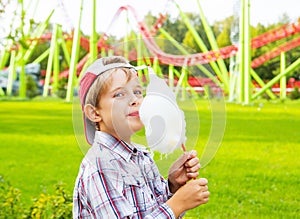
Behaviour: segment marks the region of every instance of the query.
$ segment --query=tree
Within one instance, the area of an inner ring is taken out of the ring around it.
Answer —
[[[189,31],[187,31],[183,40],[183,44],[187,46],[189,48],[193,50],[190,52],[195,51],[199,50],[199,48],[195,41],[195,39],[193,37],[191,32]]]
[[[228,29],[226,28],[223,29],[223,30],[218,36],[216,40],[217,40],[217,43],[220,49],[221,48],[227,46],[231,44],[230,35],[230,33]]]

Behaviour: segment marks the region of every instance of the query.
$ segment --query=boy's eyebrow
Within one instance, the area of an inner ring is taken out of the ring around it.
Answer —
[[[115,89],[108,91],[111,93],[115,92],[115,91],[125,88],[123,87],[118,87],[114,88]]]
[[[118,90],[124,89],[126,86],[122,87],[124,86],[119,86],[121,87],[117,87],[109,91],[109,93],[113,93]],[[136,88],[143,89],[143,87],[139,84],[134,87]]]
[[[144,88],[139,84],[135,87],[142,89]]]

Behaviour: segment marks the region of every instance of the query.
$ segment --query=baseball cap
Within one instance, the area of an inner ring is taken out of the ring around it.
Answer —
[[[93,144],[96,128],[94,122],[91,121],[87,118],[86,117],[84,112],[84,108],[86,96],[90,88],[97,78],[100,75],[110,70],[117,68],[128,68],[136,70],[140,70],[141,69],[146,68],[146,66],[141,66],[137,67],[132,65],[128,62],[124,63],[125,62],[119,62],[115,63],[105,64],[104,60],[108,58],[113,58],[111,55],[110,57],[106,57],[98,59],[87,68],[80,81],[79,91],[79,95],[81,106],[81,107],[83,114],[84,127],[85,135],[87,142],[91,145]],[[125,59],[122,56],[123,60]]]

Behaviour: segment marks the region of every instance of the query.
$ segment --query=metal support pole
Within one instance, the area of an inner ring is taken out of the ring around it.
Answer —
[[[60,28],[58,33],[59,35],[60,40],[61,38],[61,46],[64,56],[65,59],[68,65],[69,68],[70,66],[70,55],[67,48],[65,40],[63,36],[61,28]]]
[[[19,52],[23,55],[20,57],[22,57],[20,61],[20,65],[21,69],[19,75],[19,97],[22,98],[26,98],[26,77],[25,66],[26,62],[25,55],[25,49],[22,45],[20,51],[22,52]],[[24,31],[24,23],[25,15],[24,4],[23,0],[20,0],[21,8],[21,23],[20,27],[21,35],[21,39],[23,39],[25,38]]]
[[[182,71],[178,80],[175,90],[175,93],[176,99],[180,90],[181,89],[185,89],[184,84],[185,79],[186,77],[187,71],[183,68],[185,68],[183,65],[182,70]],[[184,94],[185,93],[182,93],[182,99]]]
[[[59,84],[59,80],[60,62],[60,48],[61,40],[62,39],[58,38],[59,29],[60,31],[61,27],[62,26],[58,25],[57,24],[56,43],[54,51],[54,55],[53,72],[53,80],[52,89],[53,93],[56,93],[58,89]]]
[[[26,98],[26,78],[25,65],[26,63],[24,59],[21,59],[20,62],[20,69],[21,69],[19,73],[19,97],[22,98]],[[23,53],[25,52],[23,48],[21,48],[21,54],[25,54]]]
[[[200,4],[200,0],[197,0],[197,2],[199,10],[202,23],[212,49],[212,50],[216,51],[219,50],[216,39],[212,30],[210,26],[207,21]],[[228,70],[227,69],[225,63],[223,59],[218,59],[217,62],[220,68],[220,70],[222,73],[224,80],[229,84]]]
[[[274,85],[274,84],[280,80],[280,78],[289,74],[294,71],[294,70],[300,66],[300,58],[297,59],[297,60],[290,65],[282,72],[276,76],[263,87],[259,92],[255,93],[252,97],[253,100],[262,94],[268,89]]]
[[[137,37],[137,61],[136,59],[137,63],[137,66],[141,66],[143,62],[142,57],[142,37],[140,33],[139,33]],[[141,83],[145,83],[143,81],[143,70],[138,70],[138,76]]]
[[[7,86],[6,94],[7,96],[11,96],[12,95],[13,81],[15,80],[16,72],[16,61],[15,63],[16,51],[14,50],[12,50],[11,53],[9,69],[9,73],[8,77]]]
[[[173,65],[169,65],[169,77],[168,75],[169,80],[167,81],[170,83],[168,83],[171,90],[173,90],[174,86],[174,66]]]
[[[265,85],[264,81],[259,77],[255,71],[251,68],[250,71],[251,76],[252,76],[257,83],[262,87],[266,86]],[[266,92],[267,94],[272,100],[277,99],[276,95],[270,90],[272,89],[267,89]]]
[[[8,47],[2,50],[2,54],[0,54],[1,55],[0,60],[0,69],[3,69],[5,66],[9,58],[9,53],[8,51],[10,50],[10,46],[6,46]]]
[[[245,9],[244,29],[245,33],[244,34],[244,54],[245,52],[244,59],[245,59],[244,66],[244,102],[245,104],[249,104],[250,102],[250,89],[251,79],[250,75],[251,61],[251,47],[250,42],[251,44],[251,39],[250,34],[251,36],[250,27],[250,0],[245,0],[245,4],[244,11]]]
[[[126,10],[126,34],[124,38],[124,56],[128,61],[129,57],[129,21],[128,14],[128,10]]]
[[[176,4],[177,8],[179,9],[180,15],[182,18],[187,27],[191,33],[202,52],[208,52],[208,50],[206,46],[197,32],[193,26],[194,25],[191,25],[189,20],[187,16],[182,12],[178,4]],[[224,85],[223,89],[224,89],[227,93],[229,89],[228,80],[226,80],[215,62],[210,62],[210,64],[212,68],[223,83]]]
[[[50,51],[49,47],[48,49],[43,52],[40,56],[35,59],[32,63],[35,63],[36,64],[41,62],[49,55]]]
[[[164,29],[160,28],[160,33],[168,39],[172,44],[173,45],[180,51],[184,54],[186,55],[190,55],[189,54],[185,48],[181,45],[171,36],[167,33]],[[202,65],[198,64],[196,65],[201,72],[207,76],[215,83],[220,87],[223,88],[223,86],[220,82],[215,76],[211,74],[211,72]]]
[[[90,40],[90,55],[89,59],[91,64],[97,58],[98,52],[97,40],[96,23],[96,0],[93,0],[92,3],[92,30]]]
[[[39,39],[47,27],[49,23],[50,19],[52,16],[54,12],[54,10],[52,10],[50,14],[47,18],[46,21],[38,25],[35,32],[31,35],[32,39],[33,37],[34,39],[31,43],[29,47],[26,51],[24,56],[23,57],[24,60],[28,61],[37,45],[39,41],[38,39]]]
[[[55,52],[55,50],[57,46],[57,37],[58,29],[58,25],[57,23],[54,27],[54,29],[52,35],[50,47],[50,50],[48,58],[46,73],[44,86],[43,91],[43,97],[47,97],[48,95],[50,80],[52,71],[53,63]]]
[[[230,85],[229,96],[228,101],[230,102],[234,102],[234,100],[238,97],[236,96],[237,92],[237,88],[238,74],[238,66],[237,62],[238,56],[231,56],[230,59],[230,67],[229,65],[230,71],[229,83]]]
[[[238,82],[239,80],[238,89],[238,101],[239,103],[243,103],[244,101],[244,73],[245,67],[244,69],[245,63],[245,59],[244,54],[245,56],[244,48],[245,50],[244,43],[245,38],[244,36],[245,32],[244,27],[245,29],[245,21],[244,23],[245,15],[244,10],[245,4],[245,0],[241,0],[241,6],[240,11],[241,9],[240,24],[240,38],[238,55],[239,57],[239,73]]]
[[[286,76],[282,76],[284,77],[281,77],[280,82],[280,99],[284,100],[285,99],[286,99],[287,92],[286,91],[286,85],[287,79],[286,81]],[[284,71],[286,67],[286,65],[285,52],[281,52],[280,57],[280,72],[284,72]]]
[[[73,92],[76,76],[76,70],[79,53],[80,39],[81,33],[80,35],[80,30],[82,14],[83,4],[83,0],[81,0],[80,3],[80,8],[78,20],[77,27],[75,28],[74,37],[72,48],[72,52],[71,56],[69,73],[67,90],[66,101],[69,102],[72,100],[74,90]]]
[[[187,95],[187,91],[186,91],[188,80],[188,74],[187,67],[185,64],[183,67],[182,65],[182,70],[181,74],[184,75],[183,80],[181,86],[181,100],[184,101],[186,99]]]

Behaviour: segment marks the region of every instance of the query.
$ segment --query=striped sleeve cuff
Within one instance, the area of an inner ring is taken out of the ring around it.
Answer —
[[[169,206],[165,203],[164,203],[160,205],[159,206],[159,207],[149,215],[146,216],[145,219],[175,219],[175,216],[173,212]]]

